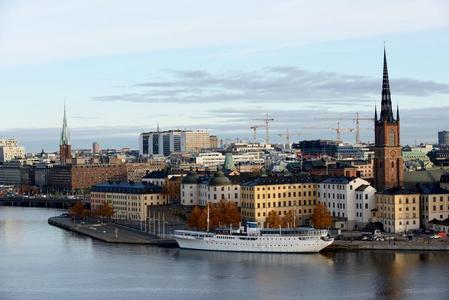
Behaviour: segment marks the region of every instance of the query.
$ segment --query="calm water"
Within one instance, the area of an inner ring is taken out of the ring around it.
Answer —
[[[95,241],[48,225],[47,218],[60,213],[56,210],[9,207],[0,207],[0,299],[240,299],[360,299],[449,299],[449,253],[382,252],[334,253],[298,255],[268,254],[245,254],[191,251],[175,249],[164,249],[146,246],[110,245]]]

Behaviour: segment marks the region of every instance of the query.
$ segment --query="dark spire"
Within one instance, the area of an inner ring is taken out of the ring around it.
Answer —
[[[397,104],[396,118],[397,122],[398,121],[400,120],[399,113],[399,107]]]
[[[382,94],[381,108],[380,121],[393,122],[395,121],[393,115],[391,100],[391,96],[389,84],[388,71],[386,53],[385,46],[384,49],[384,56],[383,73]]]
[[[377,105],[375,105],[375,116],[374,117],[376,118],[374,118],[377,123],[378,118],[377,115]]]

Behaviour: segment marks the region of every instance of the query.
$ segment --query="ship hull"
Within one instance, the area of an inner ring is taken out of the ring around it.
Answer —
[[[324,240],[320,238],[310,238],[308,239],[296,237],[285,237],[281,236],[275,237],[250,237],[228,236],[221,236],[198,238],[187,236],[179,236],[175,235],[175,238],[181,249],[187,249],[209,251],[244,252],[275,253],[316,253],[320,251],[331,244],[332,244],[333,240]]]

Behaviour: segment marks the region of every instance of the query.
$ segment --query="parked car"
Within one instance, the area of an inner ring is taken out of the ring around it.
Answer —
[[[437,239],[441,238],[438,234],[434,234],[429,237],[432,239]]]

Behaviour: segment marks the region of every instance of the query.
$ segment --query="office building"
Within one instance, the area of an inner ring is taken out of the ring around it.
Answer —
[[[449,145],[449,131],[443,130],[445,131],[442,131],[438,132],[438,145],[441,146],[448,147]]]
[[[4,139],[0,140],[0,163],[3,163],[8,162],[12,160],[25,158],[25,148],[20,146],[19,146],[17,141],[13,139]]]
[[[141,133],[139,138],[140,152],[141,156],[153,156],[157,155],[164,156],[168,156],[172,153],[187,152],[197,152],[203,149],[211,149],[210,136],[207,131],[197,131],[175,130],[170,130],[168,131],[160,131]]]

